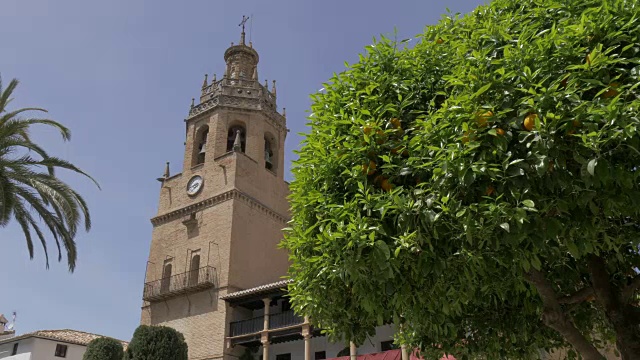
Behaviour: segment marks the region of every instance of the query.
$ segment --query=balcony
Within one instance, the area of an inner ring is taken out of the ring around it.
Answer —
[[[215,268],[208,266],[178,274],[146,283],[145,284],[143,295],[143,300],[151,302],[158,301],[166,299],[183,294],[197,291],[213,287],[215,287],[215,283],[216,273]]]
[[[236,321],[230,323],[230,337],[233,337],[257,333],[263,330],[264,317],[260,316],[262,317],[257,317],[246,320]]]
[[[230,333],[229,337],[235,337],[257,333],[263,331],[264,317],[260,316],[251,319],[232,322],[230,324]],[[296,315],[291,309],[283,312],[269,315],[269,330],[276,330],[304,324],[304,319]]]
[[[283,312],[274,314],[270,314],[269,329],[276,329],[288,327],[301,324],[305,321],[303,318],[296,315],[293,310],[289,310]]]

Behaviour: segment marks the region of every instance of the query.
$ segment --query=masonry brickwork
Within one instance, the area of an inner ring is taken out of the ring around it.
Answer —
[[[182,172],[173,176],[167,172],[161,180],[158,214],[152,219],[153,228],[145,281],[145,295],[154,291],[162,296],[143,300],[141,324],[170,326],[183,333],[189,347],[189,360],[232,358],[234,350],[225,348],[225,337],[234,310],[219,298],[227,293],[279,280],[286,274],[288,263],[286,251],[278,248],[289,214],[287,199],[288,186],[284,179],[284,144],[287,132],[285,116],[277,111],[275,86],[271,89],[259,82],[257,76],[258,53],[251,46],[244,44],[244,33],[240,45],[232,45],[225,53],[226,68],[224,77],[209,84],[206,79],[201,89],[200,104],[193,104],[185,121],[186,129],[185,155]],[[202,283],[202,273],[192,281],[191,273],[202,268],[215,269],[215,285],[202,288],[192,285]],[[195,176],[202,177],[202,186],[196,194],[187,194],[188,182]]]

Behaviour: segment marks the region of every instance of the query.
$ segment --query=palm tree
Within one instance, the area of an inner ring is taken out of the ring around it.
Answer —
[[[56,168],[67,169],[88,177],[99,187],[98,183],[90,176],[67,161],[51,156],[30,138],[29,131],[32,125],[41,124],[51,126],[59,130],[65,141],[70,139],[70,131],[58,122],[47,119],[23,117],[24,112],[47,112],[39,108],[26,108],[10,111],[6,108],[12,100],[11,96],[19,82],[15,78],[4,88],[0,77],[0,227],[6,226],[13,219],[21,228],[24,234],[30,258],[34,257],[34,235],[40,242],[44,250],[47,269],[49,265],[49,259],[43,224],[55,241],[58,251],[58,261],[62,260],[62,246],[66,252],[69,271],[73,272],[76,265],[77,251],[74,239],[80,226],[84,225],[85,230],[89,231],[91,224],[89,210],[85,201],[77,192],[55,176]]]

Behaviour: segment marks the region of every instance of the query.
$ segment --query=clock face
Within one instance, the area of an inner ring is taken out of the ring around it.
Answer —
[[[203,184],[203,178],[198,175],[194,175],[189,181],[187,185],[187,194],[190,195],[194,195],[198,193],[202,188]]]

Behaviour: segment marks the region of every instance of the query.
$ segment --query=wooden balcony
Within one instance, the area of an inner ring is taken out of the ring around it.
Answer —
[[[214,267],[206,266],[198,269],[179,274],[153,281],[145,283],[143,295],[143,300],[151,302],[164,300],[184,294],[203,290],[208,288],[212,288],[216,286],[216,271]]]
[[[238,337],[247,335],[256,334],[263,331],[264,323],[264,317],[260,316],[245,320],[236,321],[230,323],[230,327],[229,338]],[[283,312],[269,315],[269,330],[275,330],[284,329],[292,327],[297,327],[304,323],[304,319],[296,315],[291,309]]]

